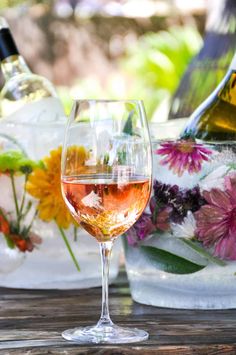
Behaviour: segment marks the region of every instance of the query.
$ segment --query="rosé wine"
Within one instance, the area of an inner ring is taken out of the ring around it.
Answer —
[[[120,180],[111,176],[104,176],[100,176],[88,177],[84,176],[76,177],[66,177],[62,179],[62,187],[66,203],[75,219],[78,223],[100,242],[107,241],[113,239],[127,231],[140,216],[147,204],[150,194],[150,180],[138,176],[124,180]]]

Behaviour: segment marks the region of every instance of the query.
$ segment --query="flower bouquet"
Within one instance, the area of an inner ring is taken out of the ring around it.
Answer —
[[[50,150],[48,154],[41,159],[29,158],[24,149],[17,149],[21,146],[9,145],[9,138],[6,145],[6,136],[0,142],[0,183],[1,187],[0,202],[0,242],[1,246],[0,253],[1,258],[0,265],[0,285],[10,287],[39,288],[81,288],[101,285],[99,265],[100,255],[95,241],[87,236],[85,231],[80,230],[79,226],[74,222],[64,203],[61,193],[60,181],[61,161],[61,146]],[[86,158],[86,152],[79,148],[71,149],[70,160],[76,159],[77,164],[83,165]],[[119,253],[116,248],[111,266],[112,279],[116,276],[118,271]]]
[[[197,142],[193,137],[188,136],[181,139],[166,139],[153,141],[153,193],[147,208],[141,217],[131,229],[126,233],[125,246],[127,270],[131,286],[132,295],[135,300],[144,303],[159,306],[178,308],[200,308],[207,309],[234,308],[236,304],[235,290],[236,258],[236,157],[235,144],[226,145],[222,144],[205,144]]]

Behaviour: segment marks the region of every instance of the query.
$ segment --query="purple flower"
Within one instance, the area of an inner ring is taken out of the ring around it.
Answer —
[[[127,239],[129,244],[133,246],[137,245],[139,241],[143,240],[149,236],[156,229],[153,223],[152,222],[151,215],[145,212],[144,212],[138,220],[126,233]]]
[[[203,242],[203,246],[209,247],[214,246],[214,255],[223,258],[221,259],[236,260],[236,193],[235,189],[236,183],[236,174],[234,177],[230,176],[226,177],[225,180],[226,191],[221,191],[220,189],[214,188],[210,191],[204,191],[203,194],[207,204],[201,207],[200,210],[194,213],[196,221],[196,234],[198,239]]]
[[[169,141],[161,144],[161,148],[157,149],[154,153],[165,156],[160,162],[161,165],[168,165],[170,170],[181,177],[186,170],[190,174],[196,173],[200,171],[203,161],[209,161],[209,155],[212,154],[212,151],[206,148],[201,144],[196,143],[193,138],[192,138],[175,141]]]
[[[157,214],[155,220],[152,218],[154,226],[155,224],[156,229],[165,232],[163,231],[168,231],[170,228],[170,216],[172,212],[172,208],[168,206],[164,208],[157,211]]]
[[[156,206],[158,208],[162,207],[163,208],[169,207],[172,209],[169,217],[170,221],[174,223],[182,223],[183,219],[187,216],[188,211],[194,212],[207,202],[204,199],[201,195],[198,185],[191,189],[181,189],[176,185],[164,184],[158,181],[154,181],[154,186],[153,184],[154,192],[154,196],[150,202],[150,207],[152,214]]]
[[[165,231],[169,230],[170,226],[169,221],[169,217],[171,210],[171,208],[167,207],[157,212],[157,215],[154,222],[153,220],[153,216],[152,215],[145,212],[144,212],[138,220],[126,233],[127,238],[129,245],[135,246],[141,241],[145,239],[149,236],[154,232],[158,230],[161,231]]]

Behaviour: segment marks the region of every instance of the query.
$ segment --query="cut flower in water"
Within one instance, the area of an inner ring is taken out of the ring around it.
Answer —
[[[44,158],[42,166],[33,170],[29,177],[26,185],[26,189],[28,193],[38,200],[37,210],[39,215],[39,218],[46,222],[55,221],[56,224],[74,262],[77,269],[80,270],[79,265],[74,255],[69,242],[66,236],[65,231],[70,225],[75,223],[63,199],[61,191],[61,161],[62,147],[58,147],[57,149],[51,151],[49,156]],[[72,160],[75,159],[77,168],[80,168],[84,163],[87,156],[84,148],[78,147],[70,147],[68,154],[68,159]],[[78,228],[76,224],[74,228]]]
[[[209,156],[213,153],[208,149],[201,144],[196,143],[193,138],[187,138],[189,139],[184,139],[173,142],[171,141],[165,142],[161,144],[161,147],[154,152],[159,155],[163,155],[164,157],[160,162],[161,165],[166,165],[175,173],[179,176],[182,176],[184,172],[188,172],[190,174],[198,173],[201,169],[203,161],[209,161]]]
[[[43,166],[35,169],[33,171],[30,175],[26,185],[26,189],[28,193],[38,200],[37,211],[38,209],[39,218],[47,222],[54,220],[60,228],[68,228],[72,222],[72,218],[68,210],[65,205],[64,201],[62,197],[60,184],[61,172],[61,155],[62,149],[60,146],[59,148],[51,151],[49,156],[43,159]]]
[[[177,239],[191,250],[192,255],[200,255],[205,261],[205,267],[212,262],[220,266],[226,265],[225,261],[236,261],[236,175],[235,154],[222,146],[217,148],[213,145],[205,145],[195,142],[193,138],[174,141],[161,142],[154,152],[154,165],[154,170],[153,193],[149,205],[146,210],[135,224],[126,234],[128,244],[132,247],[140,248],[147,256],[150,250],[150,257],[152,261],[161,257],[162,268],[166,261],[165,270],[174,270],[178,274],[178,255],[173,252],[165,254],[161,249],[154,247],[156,239],[160,238],[163,242],[172,238]],[[190,273],[192,267],[188,262],[188,255],[186,255],[186,273]],[[197,272],[197,267],[192,269],[192,272]],[[234,161],[227,159],[234,156]],[[155,265],[161,264],[159,260]],[[173,268],[169,267],[171,261]],[[162,170],[165,165],[164,175]]]
[[[19,201],[17,194],[16,182],[22,177],[24,177],[24,181],[27,182],[29,175],[33,170],[34,168],[38,167],[40,163],[36,163],[28,158],[21,152],[13,150],[7,151],[0,151],[0,177],[3,189],[6,184],[11,186],[12,194],[14,203],[13,210],[7,211],[4,207],[0,205],[0,231],[5,238],[7,245],[11,248],[18,248],[22,253],[27,251],[32,252],[34,248],[41,244],[41,238],[32,231],[32,227],[33,221],[36,215],[36,212],[32,212],[32,201],[26,199],[26,191],[25,188]]]
[[[214,246],[214,254],[224,259],[232,260],[236,260],[236,189],[235,191],[236,183],[236,172],[224,178],[225,191],[223,191],[218,188],[214,188],[209,191],[204,191],[203,195],[207,203],[203,206],[195,213],[196,223],[196,234],[198,239],[203,242],[203,245],[207,247]]]
[[[36,162],[30,159],[22,152],[14,150],[0,151],[0,177],[2,186],[7,185],[5,191],[11,190],[12,198],[2,198],[0,202],[0,231],[4,237],[9,248],[16,248],[22,252],[31,252],[42,243],[42,239],[34,231],[34,222],[37,217],[45,222],[55,222],[65,243],[77,269],[80,270],[79,265],[70,246],[70,244],[66,236],[65,229],[68,229],[72,224],[76,235],[76,229],[78,226],[74,221],[69,212],[62,197],[60,184],[61,172],[61,156],[62,148],[58,147],[50,152],[50,154],[39,162]],[[70,159],[77,159],[78,168],[83,165],[86,158],[86,152],[79,147],[70,147]],[[14,200],[14,206],[9,206],[5,203]],[[23,191],[19,188],[24,186]]]

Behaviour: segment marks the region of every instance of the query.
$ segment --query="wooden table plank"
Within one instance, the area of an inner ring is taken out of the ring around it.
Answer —
[[[179,310],[147,306],[136,303],[131,300],[127,282],[123,272],[116,284],[110,287],[110,308],[113,321],[124,326],[141,328],[147,330],[151,338],[144,342],[130,345],[102,345],[80,346],[62,339],[61,332],[68,328],[93,324],[98,320],[101,304],[101,289],[97,288],[82,290],[23,290],[0,288],[0,354],[37,354],[41,355],[48,354],[96,354],[117,355],[142,353],[147,354],[179,355],[202,354],[216,355],[221,354],[236,354],[236,310],[209,311],[197,310]]]

